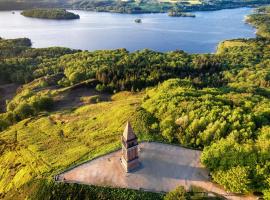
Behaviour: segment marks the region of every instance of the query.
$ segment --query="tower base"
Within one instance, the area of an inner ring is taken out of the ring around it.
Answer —
[[[139,159],[137,158],[133,160],[128,162],[122,157],[121,160],[121,164],[123,168],[125,171],[126,172],[128,173],[138,168],[140,165]]]

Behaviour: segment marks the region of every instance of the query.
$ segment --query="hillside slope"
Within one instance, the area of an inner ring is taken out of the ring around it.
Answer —
[[[0,173],[1,177],[0,184],[0,192],[2,196],[6,194],[6,198],[23,198],[26,194],[20,188],[34,179],[45,178],[51,178],[62,170],[73,165],[106,153],[120,147],[120,136],[127,120],[133,121],[136,126],[136,119],[135,112],[141,101],[141,94],[122,93],[112,97],[112,101],[98,103],[84,106],[77,109],[60,113],[54,113],[42,115],[24,120],[8,129],[0,134],[1,147],[0,152],[1,159],[0,164]]]

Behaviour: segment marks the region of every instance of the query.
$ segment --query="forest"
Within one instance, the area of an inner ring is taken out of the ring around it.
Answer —
[[[13,199],[12,194],[20,194],[22,198],[32,194],[41,195],[43,190],[53,190],[66,185],[46,185],[41,179],[51,180],[54,175],[66,168],[114,150],[120,146],[119,139],[122,130],[121,125],[132,116],[132,122],[140,140],[160,141],[202,150],[201,162],[209,169],[212,180],[221,185],[228,191],[245,194],[261,194],[266,199],[270,199],[270,72],[269,7],[261,7],[246,20],[258,28],[257,37],[252,39],[237,39],[220,42],[216,54],[188,54],[182,51],[174,51],[162,53],[147,49],[128,53],[127,49],[102,50],[90,52],[57,47],[36,49],[31,47],[31,42],[28,38],[14,39],[0,39],[0,85],[11,84],[19,85],[13,98],[6,101],[6,112],[0,113],[0,198]],[[92,92],[90,97],[83,96],[81,100],[88,102],[63,109],[58,105],[69,99],[74,91],[83,88]],[[133,192],[128,190],[121,194],[116,191],[108,191],[117,196]],[[72,185],[71,194],[73,190],[86,190]],[[88,192],[99,190],[91,187]],[[161,198],[152,194],[148,194],[154,198]],[[57,195],[57,191],[51,193]]]
[[[203,0],[194,2],[189,0],[185,1],[169,1],[171,0],[165,1],[156,0],[124,1],[108,1],[104,0],[96,1],[82,0],[74,3],[73,8],[79,9],[83,9],[92,11],[103,12],[129,13],[135,14],[144,13],[162,13],[167,12],[171,10],[179,10],[179,12],[205,11],[211,11],[215,10],[236,8],[243,7],[252,7],[256,6],[269,4],[270,2],[269,0],[251,0],[247,1],[243,0],[238,1],[228,0],[225,1],[221,0],[215,0],[207,1]]]

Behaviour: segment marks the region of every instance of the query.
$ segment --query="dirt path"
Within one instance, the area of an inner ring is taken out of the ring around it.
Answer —
[[[128,174],[124,172],[120,163],[120,159],[121,151],[114,152],[81,165],[59,175],[59,181],[73,182],[85,184],[118,187],[124,188],[141,189],[149,191],[155,191],[159,192],[161,191],[168,192],[180,185],[184,186],[187,190],[192,185],[201,187],[208,191],[216,193],[226,197],[228,199],[236,200],[245,199],[243,200],[255,199],[252,197],[237,196],[233,194],[229,194],[215,184],[210,181],[207,170],[201,166],[200,161],[201,152],[180,147],[158,143],[141,143],[139,156],[141,164],[140,168],[137,170]]]
[[[64,92],[59,95],[58,96],[55,100],[55,110],[57,110],[73,108],[85,105],[90,103],[91,102],[86,102],[90,100],[89,99],[86,99],[95,96],[98,96],[99,101],[110,101],[111,99],[111,95],[109,94],[98,92],[94,89],[93,88],[81,87],[82,88],[77,88],[70,90]],[[83,100],[84,97],[86,100]]]
[[[10,100],[11,99],[16,95],[16,91],[19,87],[19,85],[15,84],[3,84],[5,85],[0,85],[0,113],[6,112],[6,100]]]

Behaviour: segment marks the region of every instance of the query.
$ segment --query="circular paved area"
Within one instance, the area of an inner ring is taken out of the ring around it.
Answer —
[[[85,184],[107,186],[137,189],[142,189],[152,191],[162,191],[167,192],[175,188],[180,185],[185,186],[186,190],[192,185],[201,187],[209,191],[224,195],[228,195],[225,191],[209,180],[208,171],[200,165],[200,159],[201,151],[193,150],[166,144],[156,143],[149,143],[145,142],[139,144],[139,157],[141,165],[137,170],[129,173],[125,173],[120,163],[121,151],[119,150],[83,164],[63,173],[58,176],[58,180],[68,182],[72,182]],[[251,197],[240,197],[232,195],[233,196],[227,196],[228,199],[254,199]]]

